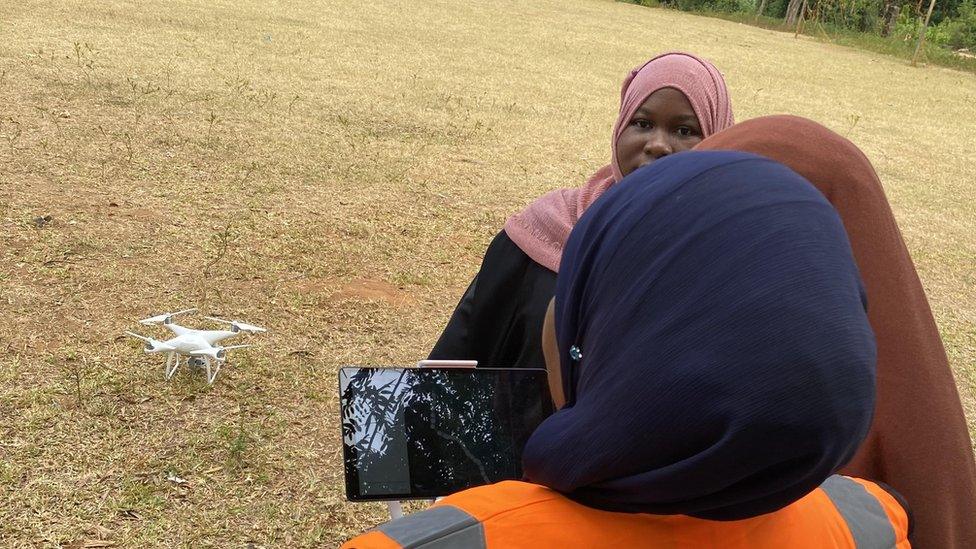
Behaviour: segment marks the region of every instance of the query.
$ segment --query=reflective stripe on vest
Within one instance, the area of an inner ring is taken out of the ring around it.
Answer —
[[[461,493],[436,506],[378,526],[371,532],[385,540],[355,538],[346,547],[374,548],[398,546],[407,549],[487,549],[486,532],[494,532],[495,546],[525,537],[527,543],[518,546],[545,545],[547,535],[551,536],[554,522],[565,527],[557,536],[563,545],[573,545],[572,538],[561,535],[576,528],[586,529],[576,546],[593,545],[599,520],[580,520],[589,516],[606,519],[605,529],[633,528],[631,537],[610,536],[618,542],[629,539],[629,546],[672,546],[678,539],[680,547],[705,547],[724,532],[735,535],[735,547],[749,547],[748,538],[741,535],[764,522],[746,518],[740,525],[735,522],[715,522],[689,517],[659,517],[645,515],[652,536],[640,537],[640,515],[610,513],[587,509],[560,496],[550,497],[546,488],[515,482],[506,482]],[[892,523],[886,511],[886,500],[880,500],[862,483],[836,474],[824,481],[819,488],[820,493],[803,498],[792,512],[810,512],[808,521],[791,519],[787,509],[785,519],[773,522],[772,530],[755,533],[762,547],[781,547],[783,541],[795,535],[815,535],[819,527],[830,533],[831,547],[847,547],[849,538],[856,549],[889,549],[908,546],[901,522]],[[540,539],[532,543],[532,520],[525,513],[539,512]],[[466,511],[465,497],[488,503],[488,507],[473,505]],[[662,536],[662,544],[654,544],[656,535]],[[537,511],[528,511],[528,507],[539,504]],[[817,547],[816,543],[805,543],[803,547]],[[508,515],[513,510],[520,510],[522,514]],[[830,507],[830,513],[823,513],[825,505]],[[685,520],[688,527],[686,531],[681,530]],[[478,515],[487,521],[487,526],[479,520]],[[558,516],[567,516],[560,524]],[[850,538],[844,536],[845,526]],[[559,510],[566,515],[553,514]],[[479,492],[488,496],[479,498]],[[456,505],[448,503],[453,498]]]
[[[890,548],[895,546],[896,534],[880,502],[860,484],[846,477],[835,475],[828,478],[821,486],[845,521],[858,549]]]
[[[421,512],[407,515],[400,519],[381,525],[375,528],[406,549],[420,548],[427,549],[482,549],[486,547],[483,525],[471,515],[456,507],[449,505],[443,505]]]

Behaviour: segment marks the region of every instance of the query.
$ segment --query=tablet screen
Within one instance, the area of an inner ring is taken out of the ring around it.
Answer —
[[[521,454],[529,435],[553,411],[544,370],[452,368],[348,368],[340,369],[340,396],[347,494],[352,501],[428,498],[444,496],[467,488],[522,477]]]

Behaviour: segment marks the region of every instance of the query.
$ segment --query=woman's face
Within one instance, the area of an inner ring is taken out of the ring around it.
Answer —
[[[662,88],[651,94],[637,110],[618,138],[616,146],[617,161],[623,175],[627,176],[638,168],[664,156],[692,148],[703,139],[702,130],[691,104],[683,93],[673,88]]]

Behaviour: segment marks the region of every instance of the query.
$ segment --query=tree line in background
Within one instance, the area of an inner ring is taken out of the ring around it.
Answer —
[[[669,7],[688,11],[751,14],[765,18],[780,19],[787,27],[801,24],[814,25],[833,30],[841,29],[914,43],[918,38],[930,6],[930,0],[629,0],[640,5]],[[955,50],[976,50],[976,0],[936,0],[925,38],[928,43]]]

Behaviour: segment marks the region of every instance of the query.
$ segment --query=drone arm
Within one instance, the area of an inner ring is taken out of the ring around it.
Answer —
[[[153,344],[153,341],[151,338],[137,334],[132,332],[126,331],[125,334],[139,339],[147,343]]]
[[[239,335],[239,332],[232,332],[228,330],[214,330],[210,331],[202,331],[199,333],[210,345],[215,346],[221,341]]]
[[[189,329],[172,322],[168,323],[164,323],[164,327],[168,329],[172,332],[177,336],[186,334],[190,331]]]
[[[164,342],[161,342],[149,337],[144,336],[131,332],[125,331],[126,334],[137,338],[146,343],[146,352],[172,352],[177,350],[174,347]]]

